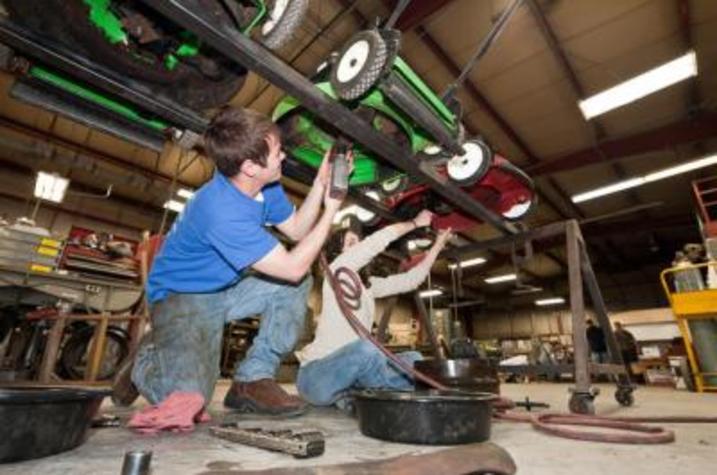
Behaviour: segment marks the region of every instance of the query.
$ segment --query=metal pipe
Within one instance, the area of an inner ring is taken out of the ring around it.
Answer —
[[[150,466],[152,454],[152,451],[136,450],[125,452],[121,475],[148,475],[150,472]]]

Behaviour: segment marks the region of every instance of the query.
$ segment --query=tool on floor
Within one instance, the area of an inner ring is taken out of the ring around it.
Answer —
[[[109,428],[120,427],[121,423],[120,419],[117,415],[111,414],[103,414],[98,417],[92,420],[91,425],[92,428]]]
[[[531,412],[533,408],[550,408],[550,405],[546,403],[534,401],[531,401],[527,395],[523,401],[514,402],[516,407],[521,407],[526,409],[526,411]]]
[[[350,167],[348,159],[348,153],[352,145],[346,140],[338,138],[331,149],[330,163],[331,161],[331,174],[329,195],[333,198],[343,198],[348,193],[349,183]]]
[[[148,475],[150,472],[150,466],[152,454],[152,451],[140,450],[133,450],[125,453],[121,474],[122,475]]]
[[[319,465],[294,467],[279,467],[257,470],[231,470],[223,473],[230,473],[234,475],[351,475],[382,474],[400,475],[473,474],[513,475],[518,470],[510,454],[505,450],[490,442],[476,444],[466,444],[451,448],[419,454],[411,452],[395,457],[334,465]]]
[[[264,449],[291,454],[296,458],[306,458],[315,457],[323,454],[325,449],[325,441],[322,433],[315,431],[299,431],[287,429],[277,430],[267,430],[259,428],[240,428],[235,422],[215,427],[210,427],[209,432],[215,436],[229,441]]]

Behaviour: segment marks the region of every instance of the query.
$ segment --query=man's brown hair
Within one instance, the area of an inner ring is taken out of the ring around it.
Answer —
[[[211,121],[204,135],[204,144],[206,153],[214,162],[218,170],[227,177],[232,177],[239,173],[242,163],[246,160],[251,160],[262,166],[266,166],[269,149],[267,141],[268,136],[273,133],[279,141],[280,137],[279,128],[264,115],[253,110],[227,106],[219,111]]]

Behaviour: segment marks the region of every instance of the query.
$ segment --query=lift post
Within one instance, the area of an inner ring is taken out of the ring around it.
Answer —
[[[634,388],[610,323],[606,306],[593,269],[582,233],[576,220],[569,220],[553,223],[514,235],[492,239],[445,251],[441,253],[443,257],[456,259],[463,255],[481,251],[521,244],[534,240],[540,240],[564,236],[566,243],[573,342],[574,364],[547,365],[543,364],[500,367],[499,371],[517,374],[541,374],[556,375],[572,372],[575,377],[575,387],[571,389],[569,407],[572,412],[587,414],[595,413],[593,401],[599,392],[591,385],[591,375],[609,374],[614,378],[616,385],[615,399],[622,405],[629,406],[634,403],[633,392]],[[590,352],[586,336],[584,289],[584,284],[591,300],[598,324],[604,333],[608,349],[609,363],[600,364],[591,362],[589,358]]]

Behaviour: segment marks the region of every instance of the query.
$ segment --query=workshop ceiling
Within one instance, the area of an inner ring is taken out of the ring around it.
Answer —
[[[532,226],[566,218],[587,219],[606,216],[583,227],[600,270],[617,269],[617,262],[648,266],[650,251],[661,266],[679,244],[696,238],[690,180],[715,174],[716,169],[705,169],[574,206],[568,199],[571,195],[717,151],[717,2],[712,0],[526,0],[459,90],[467,131],[483,135],[494,148],[535,177],[541,196],[539,209],[527,221]],[[69,160],[55,162],[56,171],[71,172],[74,180],[101,189],[111,182],[111,174],[126,178],[116,187],[116,195],[160,209],[180,155],[147,150],[14,100],[7,95],[13,78],[4,72],[0,76],[0,171],[52,166],[48,147]],[[403,31],[401,55],[437,91],[443,91],[454,79],[510,0],[414,0],[397,24]],[[310,75],[331,51],[337,50],[355,32],[388,15],[396,0],[312,0],[309,14],[297,39],[279,54],[305,75]],[[577,106],[577,98],[590,96],[691,50],[696,52],[700,75],[586,122]],[[269,112],[283,93],[252,74],[232,103]],[[529,274],[542,278],[563,272],[564,252],[555,247],[551,256],[542,256],[530,265]],[[183,171],[179,180],[183,185],[198,186],[210,176],[212,166],[200,156]],[[482,225],[468,234],[475,239],[496,235],[495,231]],[[610,218],[614,213],[645,205],[643,211]],[[680,128],[705,130],[686,139]],[[41,156],[28,160],[28,147]],[[49,143],[37,134],[46,133],[52,137]]]

